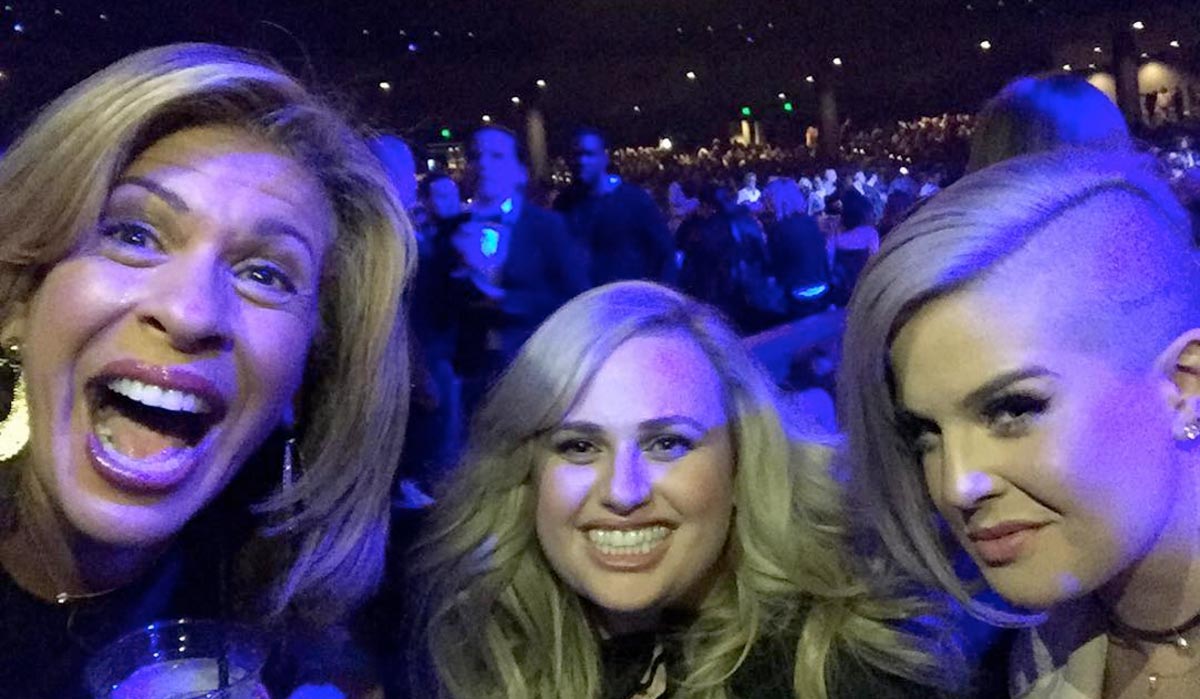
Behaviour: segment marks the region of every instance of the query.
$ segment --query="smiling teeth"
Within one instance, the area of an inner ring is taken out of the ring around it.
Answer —
[[[115,449],[114,436],[113,430],[106,424],[102,424],[96,426],[95,433],[96,435],[108,450]]]
[[[587,531],[587,537],[602,553],[612,555],[628,555],[648,553],[669,534],[669,529],[664,526],[653,526],[644,528],[631,530],[603,529],[591,529]]]
[[[118,378],[107,383],[108,389],[129,399],[148,406],[165,410],[198,414],[210,412],[211,408],[204,399],[194,394],[172,389],[166,389],[129,378]]]

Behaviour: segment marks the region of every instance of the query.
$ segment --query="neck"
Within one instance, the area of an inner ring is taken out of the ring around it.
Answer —
[[[0,542],[0,564],[20,586],[41,599],[52,600],[64,593],[71,597],[88,596],[115,590],[131,584],[150,568],[167,544],[148,547],[114,545],[85,537],[69,524],[64,514],[42,497],[28,496],[20,511],[16,528]]]
[[[607,639],[658,630],[662,623],[660,610],[647,610],[639,612],[618,612],[609,610],[597,609],[598,625],[601,638]]]
[[[1110,612],[1126,625],[1149,631],[1164,631],[1176,628],[1194,618],[1200,611],[1200,501],[1197,491],[1200,481],[1192,476],[1191,465],[1183,465],[1186,482],[1181,484],[1179,490],[1185,495],[1174,502],[1166,522],[1148,553],[1136,563],[1098,591],[1098,595]]]

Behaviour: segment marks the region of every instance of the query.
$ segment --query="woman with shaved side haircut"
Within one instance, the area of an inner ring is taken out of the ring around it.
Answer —
[[[1148,161],[1134,155],[1098,151],[1066,150],[1014,159],[973,174],[942,193],[892,233],[860,282],[850,306],[840,395],[859,505],[902,567],[919,578],[947,589],[986,621],[1024,627],[1011,654],[1009,680],[1012,697],[1089,699],[1194,697],[1200,681],[1200,530],[1200,254],[1191,242],[1188,218]],[[972,599],[983,581],[1013,607],[998,609]],[[970,555],[983,579],[965,577],[950,564],[960,549]]]

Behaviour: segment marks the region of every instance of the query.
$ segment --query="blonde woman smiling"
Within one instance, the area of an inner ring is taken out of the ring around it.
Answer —
[[[489,396],[474,424],[468,452],[433,512],[432,526],[415,554],[419,627],[437,674],[419,695],[461,698],[804,697],[931,696],[913,680],[953,681],[931,657],[932,643],[899,629],[922,608],[907,601],[873,598],[849,561],[837,489],[827,474],[827,450],[790,437],[773,388],[732,331],[712,310],[661,286],[630,281],[595,289],[564,306],[537,331]]]

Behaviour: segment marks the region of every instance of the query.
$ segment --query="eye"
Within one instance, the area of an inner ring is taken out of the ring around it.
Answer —
[[[251,263],[242,267],[238,272],[238,276],[257,285],[281,292],[294,293],[298,290],[296,286],[287,273],[277,266],[269,263]]]
[[[107,241],[111,241],[121,248],[131,251],[161,252],[162,248],[161,243],[154,229],[148,225],[133,221],[119,221],[102,224],[99,231],[100,236]]]
[[[596,444],[589,440],[581,438],[567,438],[554,443],[554,452],[560,456],[575,463],[589,463],[600,450]]]
[[[933,431],[924,430],[907,441],[914,455],[922,459],[938,449],[940,445],[940,435]]]
[[[644,448],[654,457],[666,460],[674,460],[682,457],[694,449],[695,443],[684,436],[668,434],[654,437]]]
[[[939,447],[941,434],[936,422],[902,411],[897,416],[897,429],[904,443],[916,458],[923,458]]]
[[[1050,401],[1046,397],[1030,394],[1014,393],[995,398],[986,404],[981,414],[990,429],[1001,437],[1015,437],[1024,436],[1047,410]]]

